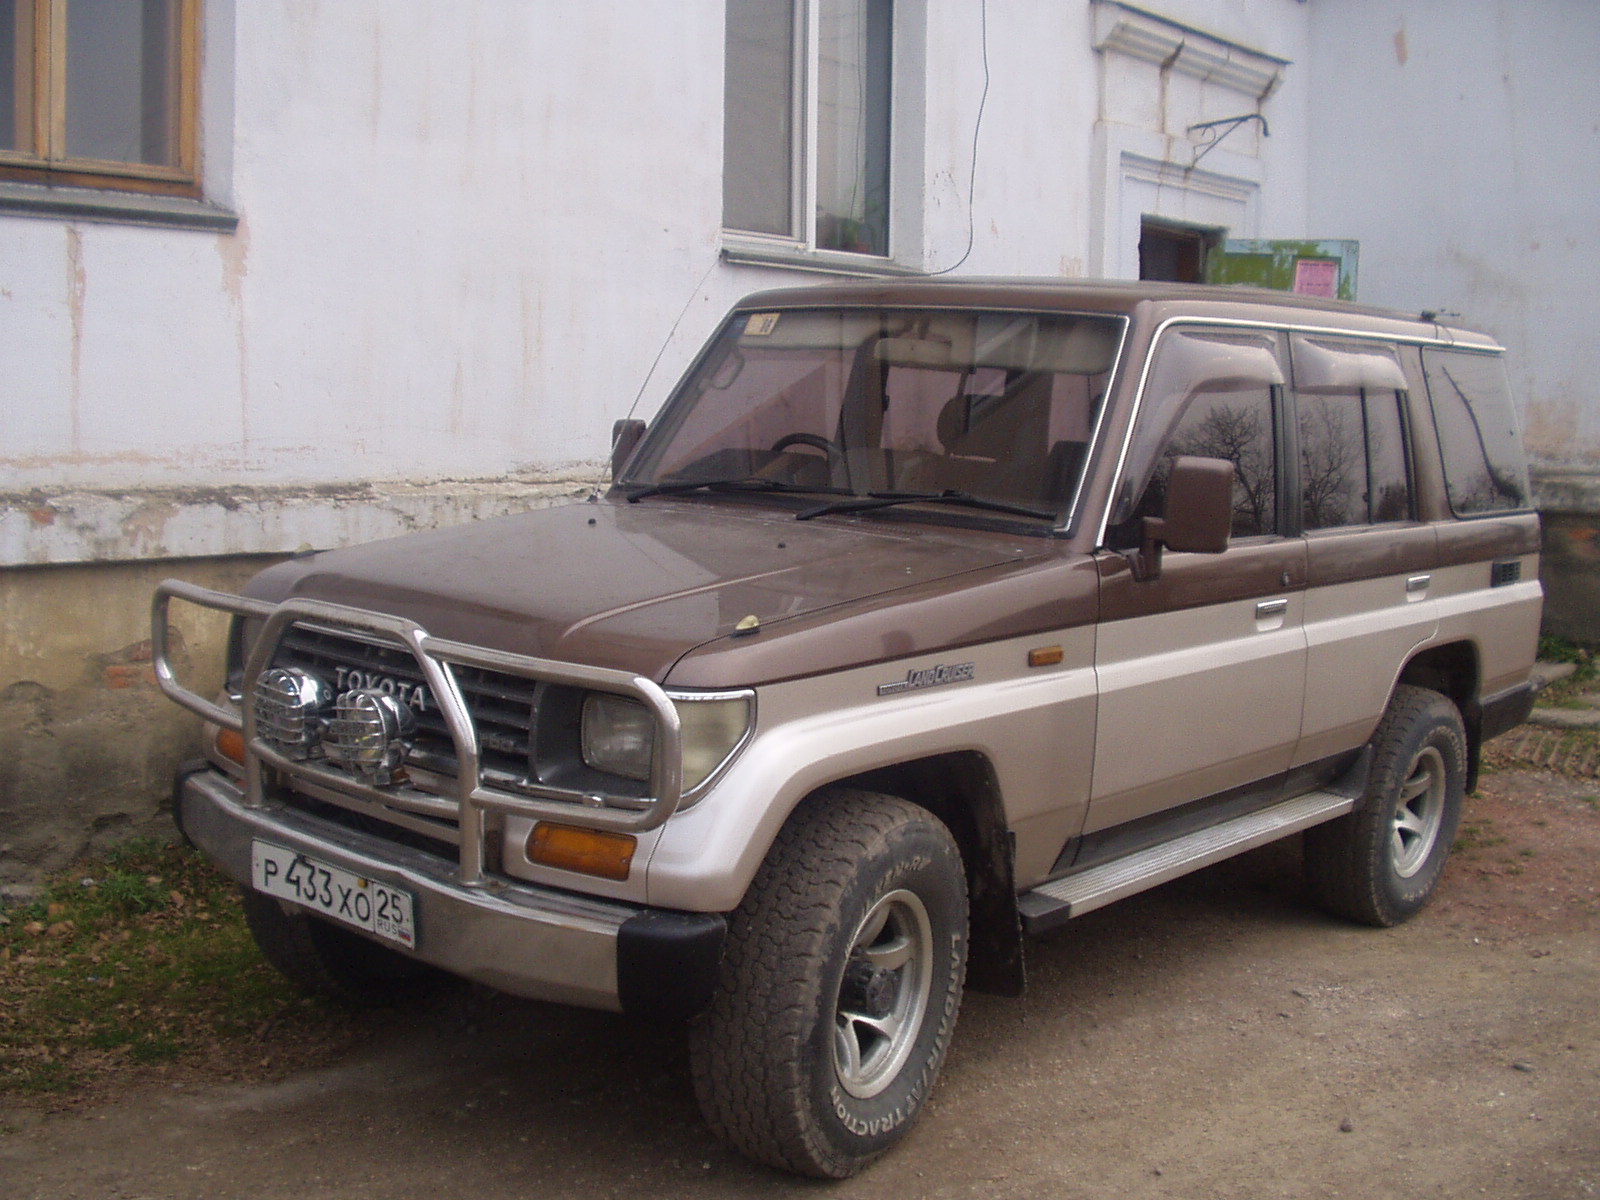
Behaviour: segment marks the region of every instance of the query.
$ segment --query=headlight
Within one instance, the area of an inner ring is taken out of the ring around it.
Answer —
[[[642,781],[649,779],[654,748],[654,722],[650,711],[638,702],[607,693],[592,693],[584,699],[581,734],[582,756],[585,763],[594,769]]]
[[[591,693],[584,699],[581,736],[583,761],[591,768],[643,782],[649,780],[655,744],[654,722],[650,711],[637,701],[606,693]],[[682,790],[687,793],[705,782],[725,762],[746,737],[752,720],[752,699],[749,693],[718,694],[703,698],[676,694],[672,697],[679,714],[683,743]]]

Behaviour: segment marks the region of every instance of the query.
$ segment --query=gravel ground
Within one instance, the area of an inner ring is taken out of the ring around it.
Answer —
[[[1299,884],[1297,841],[1270,847],[1085,917],[1030,948],[1031,990],[1020,1001],[968,995],[941,1086],[923,1120],[900,1149],[858,1178],[834,1185],[805,1184],[748,1164],[721,1147],[699,1123],[680,1035],[642,1030],[617,1017],[544,1006],[461,986],[375,1019],[367,1039],[293,1072],[243,1068],[139,1081],[59,1113],[15,1104],[0,1109],[0,1197],[418,1198],[738,1196],[939,1197],[1590,1197],[1600,1190],[1600,782],[1538,771],[1505,768],[1486,774],[1436,902],[1413,922],[1388,932],[1352,927],[1309,908]]]

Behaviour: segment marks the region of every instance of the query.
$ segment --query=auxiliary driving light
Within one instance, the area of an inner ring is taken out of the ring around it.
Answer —
[[[327,723],[323,743],[327,758],[354,770],[372,783],[393,783],[408,754],[408,740],[415,734],[415,721],[410,709],[391,694],[373,689],[361,689],[341,693],[337,700],[333,717]]]
[[[334,706],[334,691],[325,681],[310,672],[293,668],[275,668],[262,674],[254,691],[256,734],[292,761],[312,758],[320,745],[325,718]]]

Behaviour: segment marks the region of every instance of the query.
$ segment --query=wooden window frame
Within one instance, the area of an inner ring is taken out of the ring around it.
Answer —
[[[67,10],[72,0],[33,0],[31,39],[32,147],[27,150],[0,149],[0,180],[199,198],[199,89],[201,0],[178,0],[178,30],[176,164],[171,166],[75,158],[66,156],[66,54]]]

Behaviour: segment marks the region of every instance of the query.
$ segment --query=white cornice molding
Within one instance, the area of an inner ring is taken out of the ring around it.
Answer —
[[[1234,43],[1116,0],[1094,0],[1094,49],[1103,53],[1112,51],[1229,89],[1257,101],[1264,99],[1277,87],[1290,61]]]

